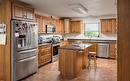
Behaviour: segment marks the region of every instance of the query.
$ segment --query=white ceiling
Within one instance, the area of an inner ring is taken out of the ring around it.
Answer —
[[[45,12],[44,13],[59,17],[74,17],[72,18],[77,17],[92,17],[90,16],[95,17],[105,16],[112,15],[116,15],[116,11],[117,12],[115,0],[20,0],[22,1],[33,5],[35,9],[41,12]],[[83,5],[88,9],[88,13],[86,14],[80,14],[72,10],[70,6],[68,5],[73,4],[77,4],[79,3]]]

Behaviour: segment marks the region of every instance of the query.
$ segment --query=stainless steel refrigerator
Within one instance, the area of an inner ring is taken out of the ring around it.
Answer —
[[[38,66],[38,59],[37,55],[38,51],[38,28],[36,23],[24,21],[12,20],[11,21],[11,81],[16,81],[26,77],[29,75],[34,73],[37,72]]]

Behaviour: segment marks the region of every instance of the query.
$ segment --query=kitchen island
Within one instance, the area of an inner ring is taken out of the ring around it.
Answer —
[[[88,63],[88,49],[91,45],[92,47],[92,44],[71,44],[73,45],[69,45],[61,47],[60,46],[58,53],[59,51],[59,70],[61,74],[62,78],[69,79],[71,79],[77,77],[79,74],[80,76],[81,71],[87,67]]]

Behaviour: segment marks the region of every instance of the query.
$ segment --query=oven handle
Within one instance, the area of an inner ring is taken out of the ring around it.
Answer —
[[[61,45],[59,44],[52,44],[52,47],[59,46]]]

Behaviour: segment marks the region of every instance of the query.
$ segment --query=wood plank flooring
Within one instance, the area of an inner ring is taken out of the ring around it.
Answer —
[[[44,66],[40,68],[39,69],[37,73],[21,81],[117,81],[117,61],[115,60],[101,59],[97,59],[97,67],[95,70],[93,63],[94,62],[91,62],[91,66],[88,70],[88,68],[82,71],[81,75],[76,78],[75,78],[71,80],[64,80],[61,78],[60,77],[60,72],[58,70],[58,62],[51,63]]]

